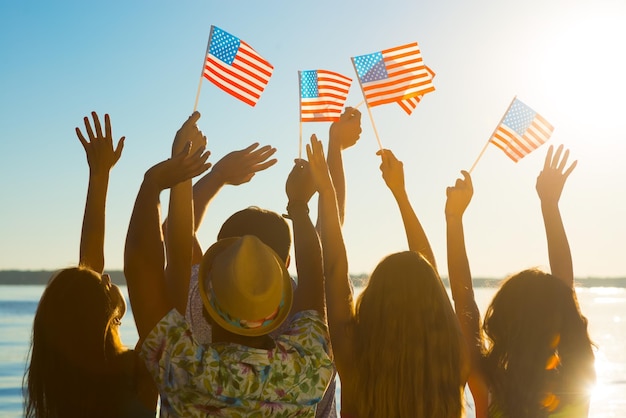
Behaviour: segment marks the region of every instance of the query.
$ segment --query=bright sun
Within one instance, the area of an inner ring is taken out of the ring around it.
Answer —
[[[542,70],[543,82],[552,97],[559,102],[558,105],[563,114],[580,129],[597,134],[603,131],[622,134],[625,130],[624,122],[626,89],[626,60],[623,55],[623,43],[626,38],[626,5],[617,4],[614,9],[598,7],[578,10],[563,17],[560,22],[555,22],[554,30],[546,41],[546,47]]]

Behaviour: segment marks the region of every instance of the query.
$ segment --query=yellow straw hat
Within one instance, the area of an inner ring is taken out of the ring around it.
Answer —
[[[267,334],[278,328],[287,317],[291,308],[293,296],[290,276],[282,260],[275,252],[256,237],[251,235],[240,237],[228,238],[217,241],[204,254],[199,271],[199,288],[204,307],[216,323],[224,329],[236,334],[246,336],[258,336]]]

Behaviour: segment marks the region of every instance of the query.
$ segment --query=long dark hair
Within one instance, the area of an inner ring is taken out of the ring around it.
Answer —
[[[29,364],[25,379],[25,416],[30,418],[101,417],[112,417],[116,415],[121,381],[120,361],[123,350],[114,321],[117,314],[116,307],[103,285],[99,274],[87,268],[77,267],[62,270],[52,277],[42,295],[34,319]]]
[[[486,313],[483,329],[487,339],[487,350],[485,354],[485,367],[496,408],[509,418],[533,418],[546,417],[561,406],[574,403],[589,396],[589,390],[595,381],[594,358],[591,341],[587,329],[587,321],[580,311],[574,290],[558,278],[537,269],[528,269],[507,279],[494,297]]]

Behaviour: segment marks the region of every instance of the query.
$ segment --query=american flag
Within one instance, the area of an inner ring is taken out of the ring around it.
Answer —
[[[515,98],[489,141],[499,148],[510,158],[516,162],[537,148],[549,139],[554,129],[552,125],[544,118],[532,109],[516,98]]]
[[[412,98],[398,101],[398,103],[403,110],[409,115],[410,115],[417,105],[422,99],[423,95],[419,95]],[[434,78],[435,74],[428,66],[425,66],[426,70],[428,71],[432,78]]]
[[[352,57],[352,61],[358,76],[367,104],[371,107],[388,103],[398,102],[431,92],[435,89],[432,83],[432,78],[424,65],[418,44],[416,42],[370,54]]]
[[[203,76],[224,91],[252,106],[256,104],[265,88],[273,72],[273,66],[256,52],[249,44],[215,26],[212,26],[207,51]]]
[[[301,122],[326,121],[335,121],[339,119],[351,85],[352,79],[335,72],[324,70],[308,70],[299,72]]]

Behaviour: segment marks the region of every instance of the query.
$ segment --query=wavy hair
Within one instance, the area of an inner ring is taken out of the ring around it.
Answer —
[[[372,273],[367,286],[359,297],[356,306],[355,341],[356,376],[352,381],[355,386],[353,392],[360,394],[356,412],[360,418],[373,417],[404,417],[449,418],[462,416],[463,410],[462,347],[462,335],[447,293],[437,273],[425,258],[415,252],[407,251],[390,255],[381,261]]]
[[[100,275],[92,270],[84,267],[63,269],[52,277],[42,295],[34,319],[30,352],[30,362],[25,378],[25,416],[37,418],[77,417],[81,416],[100,417],[111,417],[117,414],[111,409],[119,405],[120,377],[119,356],[123,351],[117,327],[112,324],[119,313],[109,294],[102,285]]]
[[[589,395],[589,390],[595,381],[594,356],[591,342],[587,329],[587,321],[580,311],[574,290],[558,278],[537,269],[529,269],[514,275],[507,279],[494,297],[486,313],[483,328],[487,341],[485,356],[485,370],[494,399],[495,407],[509,418],[535,418],[546,417],[560,406],[572,404]]]

